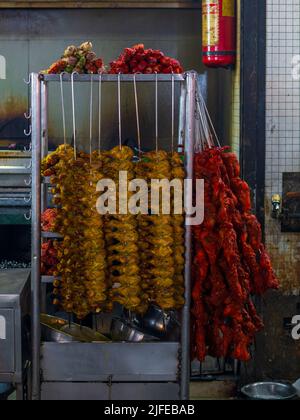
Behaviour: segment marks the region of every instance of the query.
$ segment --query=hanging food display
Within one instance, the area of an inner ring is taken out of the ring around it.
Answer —
[[[206,109],[203,98],[199,96],[197,104],[203,125],[200,130],[200,142],[197,146],[198,152],[195,156],[194,163],[195,179],[204,179],[205,185],[204,195],[205,213],[204,224],[193,227],[194,255],[193,277],[194,281],[192,293],[193,303],[192,309],[193,319],[193,356],[203,363],[207,356],[231,358],[247,362],[251,357],[251,347],[254,342],[255,334],[263,328],[263,323],[257,313],[252,298],[256,295],[262,296],[267,290],[279,288],[279,284],[271,265],[270,259],[262,242],[262,234],[260,224],[251,212],[251,195],[249,186],[240,178],[240,165],[235,154],[229,153],[228,148],[215,147],[213,143],[218,142]]]
[[[77,47],[73,45],[67,47],[63,54],[61,58],[55,62],[46,70],[42,73],[51,74],[58,74],[64,72],[69,73],[76,72],[80,74],[86,73],[89,74],[96,74],[104,72],[104,64],[102,59],[97,57],[96,53],[93,50],[93,46],[91,42],[86,42]]]
[[[236,19],[236,0],[202,0],[202,37],[203,63],[209,67],[223,67],[234,66],[236,59],[236,28],[237,24]]]
[[[110,65],[110,69],[109,73],[113,74],[117,74],[121,73],[126,74],[133,74],[137,73],[146,74],[153,74],[157,73],[168,74],[172,73],[177,74],[183,73],[183,69],[179,61],[169,57],[159,50],[149,49],[145,49],[144,44],[139,44],[130,48],[126,48],[122,53],[117,60],[113,61]]]

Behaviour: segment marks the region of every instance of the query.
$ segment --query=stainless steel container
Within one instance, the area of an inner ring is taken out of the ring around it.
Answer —
[[[135,328],[130,325],[125,321],[120,319],[114,319],[112,323],[112,329],[111,334],[113,341],[132,342],[148,342],[157,341],[158,339],[143,332]]]
[[[242,394],[248,398],[252,400],[291,400],[297,398],[297,392],[296,388],[292,385],[278,382],[259,382],[261,383],[256,383],[248,385],[242,388]]]
[[[98,332],[94,331],[89,328],[78,325],[73,323],[69,324],[68,322],[62,319],[47,315],[43,314],[41,316],[42,334],[45,341],[50,342],[64,343],[75,342],[83,342],[87,343],[96,342],[106,342],[110,340],[103,335]]]

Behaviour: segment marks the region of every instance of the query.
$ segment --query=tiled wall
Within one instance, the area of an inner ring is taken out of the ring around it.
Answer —
[[[281,233],[281,227],[280,222],[271,218],[271,202],[272,194],[282,194],[282,173],[287,172],[300,172],[300,81],[292,79],[292,64],[293,56],[300,54],[300,0],[267,0],[267,60],[266,137],[267,146],[266,161],[266,206],[265,204],[267,222],[266,226],[266,241],[272,257],[273,263],[281,282],[283,292],[297,294],[300,290],[300,233],[291,234]]]

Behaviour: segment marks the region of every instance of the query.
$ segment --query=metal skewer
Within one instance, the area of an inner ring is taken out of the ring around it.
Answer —
[[[92,146],[93,128],[93,76],[91,73],[90,91],[90,134],[89,138],[90,156],[90,163],[92,163]]]
[[[64,142],[65,148],[67,144],[66,133],[66,126],[65,111],[64,98],[63,81],[63,77],[65,73],[64,72],[60,74],[60,83],[61,101],[62,114],[63,130]]]
[[[155,84],[155,130],[156,148],[156,152],[158,152],[158,140],[159,136],[158,129],[158,73],[156,73]]]
[[[174,73],[172,73],[172,153],[174,153],[175,133],[175,84]]]
[[[73,129],[74,147],[74,155],[75,161],[77,158],[77,151],[76,134],[76,121],[75,106],[75,102],[74,83],[74,78],[75,74],[78,75],[78,73],[77,72],[73,72],[71,76],[71,85],[72,103],[72,107],[73,125]]]
[[[99,102],[99,106],[98,113],[99,111],[98,128],[98,144],[99,154],[101,151],[101,144],[102,118],[102,74],[99,74],[99,93],[98,98]]]
[[[134,85],[134,92],[135,100],[136,114],[137,130],[138,142],[139,156],[141,156],[141,135],[140,126],[139,111],[138,96],[137,91],[136,74],[134,74],[134,79],[133,77]]]
[[[121,107],[121,75],[119,72],[118,77],[118,110],[119,128],[119,145],[121,151],[122,149],[122,124]]]

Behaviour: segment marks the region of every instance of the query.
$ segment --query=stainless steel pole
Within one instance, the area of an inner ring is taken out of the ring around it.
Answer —
[[[186,82],[182,82],[184,83],[181,83],[180,104],[179,113],[179,135],[178,140],[179,152],[183,151],[182,147],[184,146],[185,131],[186,121],[186,97],[187,93],[186,86]]]
[[[32,115],[32,262],[31,281],[32,335],[32,400],[40,400],[40,345],[41,338],[40,315],[40,306],[41,278],[40,273],[41,251],[41,85],[38,74],[33,73],[31,77],[31,93]]]
[[[190,327],[191,291],[191,278],[192,256],[192,230],[191,226],[186,226],[185,241],[185,304],[183,309],[182,322],[182,349],[181,372],[181,400],[189,400],[190,372]],[[193,164],[195,137],[195,106],[197,75],[194,71],[187,73],[186,87],[187,89],[186,104],[186,116],[185,139],[185,155],[186,175],[187,179],[193,179]]]
[[[41,159],[45,158],[48,154],[48,82],[41,81],[41,142]],[[41,214],[47,209],[48,193],[48,186],[44,183],[41,188]],[[42,283],[41,288],[41,310],[44,314],[46,312],[47,302],[47,285]]]

